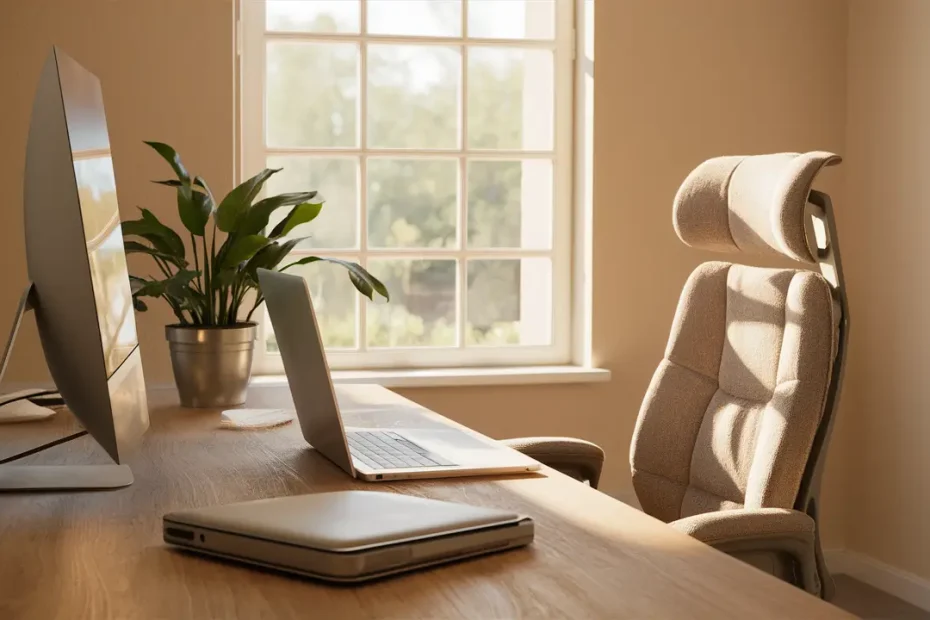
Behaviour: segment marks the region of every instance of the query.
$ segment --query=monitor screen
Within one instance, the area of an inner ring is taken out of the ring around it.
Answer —
[[[70,63],[60,63],[63,100],[80,203],[84,234],[96,304],[96,309],[108,378],[115,372],[137,345],[137,339],[127,265],[124,250],[116,191],[116,186],[101,90],[96,80],[84,79],[79,66],[73,74],[68,70]]]

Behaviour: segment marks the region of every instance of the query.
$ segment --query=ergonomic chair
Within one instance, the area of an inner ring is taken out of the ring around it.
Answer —
[[[834,586],[823,560],[818,521],[822,471],[842,383],[849,327],[849,313],[831,199],[811,186],[821,168],[841,162],[832,152],[712,158],[696,168],[683,183],[674,201],[674,224],[677,235],[687,246],[724,252],[785,257],[817,269],[760,268],[727,262],[707,262],[694,269],[682,292],[665,354],[645,395],[633,435],[630,458],[634,488],[645,512],[704,542],[829,600]],[[597,484],[604,455],[596,445],[567,438],[528,438],[505,442],[557,469]]]

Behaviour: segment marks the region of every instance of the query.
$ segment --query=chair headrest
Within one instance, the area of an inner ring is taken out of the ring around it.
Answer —
[[[691,247],[721,251],[785,255],[797,261],[815,262],[805,235],[805,207],[814,179],[822,167],[839,163],[841,159],[838,155],[827,152],[785,153],[764,155],[719,157],[708,160],[701,164],[688,176],[679,189],[674,202],[674,227],[680,239]]]

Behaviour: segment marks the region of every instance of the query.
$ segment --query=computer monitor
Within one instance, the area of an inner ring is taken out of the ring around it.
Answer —
[[[24,305],[33,310],[47,363],[57,389],[71,412],[117,464],[123,461],[126,451],[137,443],[150,424],[113,171],[101,86],[96,77],[56,47],[44,65],[35,97],[27,146],[24,193],[26,248],[30,287]],[[42,468],[0,466],[0,488],[112,488],[132,483],[132,474],[126,466]]]

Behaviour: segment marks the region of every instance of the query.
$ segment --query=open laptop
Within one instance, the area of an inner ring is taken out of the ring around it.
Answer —
[[[259,269],[258,274],[261,291],[264,296],[304,437],[318,451],[353,477],[369,481],[522,473],[540,469],[538,462],[479,434],[451,427],[435,428],[344,428],[307,282],[301,277]]]

